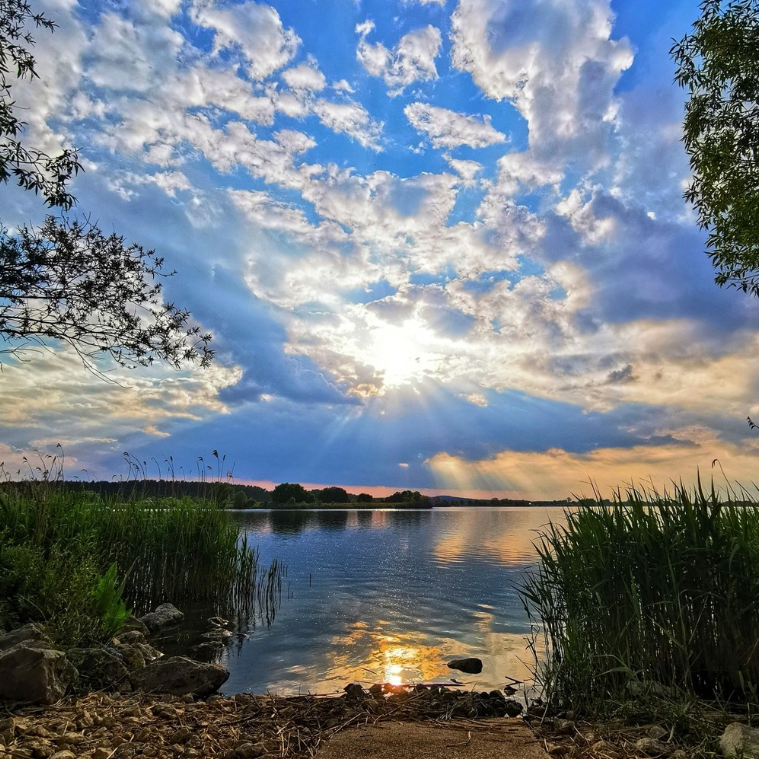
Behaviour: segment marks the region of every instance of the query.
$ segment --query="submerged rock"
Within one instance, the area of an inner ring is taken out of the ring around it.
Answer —
[[[229,671],[221,665],[194,661],[185,657],[176,656],[174,657],[164,657],[153,662],[142,669],[132,673],[131,680],[133,687],[141,691],[170,694],[179,696],[191,694],[202,698],[215,693],[229,677]]]
[[[469,674],[478,674],[482,672],[483,664],[479,658],[471,657],[470,658],[456,659],[448,662],[447,666],[450,668],[459,670]]]
[[[153,611],[139,618],[139,619],[151,633],[163,629],[163,628],[180,622],[184,617],[183,613],[170,603],[165,603],[160,605]]]

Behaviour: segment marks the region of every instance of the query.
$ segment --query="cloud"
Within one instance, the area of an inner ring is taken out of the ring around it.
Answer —
[[[282,77],[288,86],[295,90],[304,90],[316,92],[323,90],[326,86],[326,77],[314,66],[306,64],[302,64],[298,66],[287,70],[282,73]]]
[[[415,82],[433,80],[438,78],[435,59],[439,54],[442,43],[442,37],[439,29],[430,25],[413,31],[403,36],[393,50],[389,50],[380,42],[372,44],[365,39],[375,28],[373,22],[368,21],[356,26],[356,31],[360,36],[356,57],[370,75],[383,78],[391,96],[400,95],[406,87]]]
[[[605,447],[579,454],[560,449],[533,452],[505,450],[487,459],[472,461],[442,452],[430,458],[427,463],[435,473],[438,487],[471,490],[485,489],[517,495],[528,493],[532,499],[557,499],[575,495],[593,496],[591,481],[599,488],[603,497],[611,497],[615,489],[634,484],[645,492],[653,486],[661,492],[673,490],[672,478],[690,487],[695,486],[698,473],[706,484],[714,471],[712,462],[716,459],[724,465],[726,475],[733,485],[738,482],[750,487],[744,474],[752,470],[759,451],[759,442],[748,439],[738,446],[721,440],[709,429],[693,427],[677,431],[674,443],[616,448]],[[723,488],[722,474],[719,470],[716,485]]]
[[[383,124],[373,120],[367,110],[359,102],[337,103],[321,99],[313,105],[313,111],[324,126],[338,133],[344,133],[365,147],[376,151],[380,150],[380,139]]]
[[[539,3],[524,3],[513,0],[460,0],[451,20],[452,63],[458,70],[469,72],[486,97],[512,102],[528,123],[530,149],[539,160],[552,160],[562,165],[575,157],[585,165],[598,166],[608,162],[609,140],[618,122],[618,103],[614,95],[614,87],[621,73],[631,66],[633,59],[632,49],[628,40],[611,40],[612,13],[607,0],[583,0],[569,4],[555,0]]]
[[[301,42],[297,34],[291,29],[285,29],[277,11],[269,5],[256,3],[250,0],[226,9],[217,8],[212,0],[195,0],[191,9],[191,17],[197,25],[214,30],[215,37],[214,48],[216,53],[229,48],[238,48],[244,55],[250,77],[255,80],[262,80],[287,64],[294,56]]]
[[[138,26],[133,22],[114,13],[104,13],[93,35],[90,45],[91,63],[87,68],[87,76],[98,86],[121,90],[145,91],[151,88],[157,77],[173,70],[177,56],[184,43],[182,35],[168,27],[160,24]]]
[[[419,132],[428,136],[433,146],[439,148],[453,148],[465,145],[474,148],[480,148],[508,141],[506,136],[491,126],[489,115],[483,119],[415,101],[405,107],[404,112],[411,125]]]

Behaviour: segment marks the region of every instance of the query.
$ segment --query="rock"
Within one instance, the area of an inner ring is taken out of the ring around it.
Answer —
[[[108,759],[112,754],[112,749],[102,746],[95,748],[93,755],[93,759]]]
[[[139,632],[145,636],[148,636],[150,632],[147,626],[142,622],[140,618],[134,617],[132,616],[127,619],[122,628],[118,636],[121,639],[123,639],[124,634],[133,631]]]
[[[170,625],[176,624],[184,618],[184,614],[169,603],[165,603],[158,606],[154,611],[138,618],[147,628],[151,632],[155,632]]]
[[[69,660],[77,669],[81,677],[91,685],[101,686],[114,686],[123,691],[122,685],[129,685],[129,672],[122,659],[116,652],[103,648],[72,648],[65,654]],[[131,686],[126,689],[131,691]]]
[[[234,750],[235,756],[239,759],[256,759],[267,753],[267,747],[261,742],[254,743],[246,742],[240,745]]]
[[[149,664],[144,668],[133,673],[131,677],[132,684],[136,690],[170,694],[180,696],[190,694],[202,697],[211,695],[229,678],[229,670],[217,664],[197,662],[185,657],[176,656],[174,657],[163,657]]]
[[[664,756],[670,752],[671,747],[654,738],[648,737],[643,737],[636,741],[635,745],[638,751],[652,757]]]
[[[34,623],[30,623],[4,634],[0,638],[0,652],[5,651],[22,642],[36,643],[38,648],[53,648],[52,642],[40,625]]]
[[[504,708],[506,715],[510,717],[514,717],[518,716],[522,713],[523,709],[522,705],[516,701],[512,699],[506,699]]]
[[[601,757],[603,759],[616,759],[620,756],[619,751],[615,745],[605,740],[599,740],[591,745],[590,750],[593,756]]]
[[[217,641],[222,641],[232,637],[233,633],[230,631],[223,628],[217,628],[208,632],[201,634],[201,638],[206,640]]]
[[[131,645],[143,656],[146,663],[151,662],[163,656],[163,653],[147,643],[136,643]]]
[[[759,729],[750,727],[742,723],[734,722],[727,727],[719,740],[719,747],[722,755],[730,759],[733,757],[740,757],[743,759],[756,759],[759,755]]]
[[[343,688],[348,698],[356,699],[361,698],[365,695],[363,687],[358,683],[350,683]]]
[[[137,643],[141,643],[145,644],[147,642],[144,634],[138,630],[128,630],[130,631],[123,632],[118,635],[118,643],[131,645]]]
[[[68,687],[77,678],[77,672],[67,659],[64,652],[47,647],[46,642],[29,640],[17,644],[11,648],[0,653],[0,671],[3,675],[0,679],[0,700],[24,703],[51,704],[59,700],[65,693]]]
[[[449,662],[447,666],[450,668],[459,670],[469,674],[478,674],[482,671],[483,665],[482,661],[479,658],[471,657],[470,658],[456,659]]]

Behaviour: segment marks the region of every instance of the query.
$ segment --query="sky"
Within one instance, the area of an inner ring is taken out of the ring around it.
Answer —
[[[684,93],[675,86],[669,49],[698,16],[698,0],[283,0],[270,3],[228,0],[46,0],[32,5],[59,24],[55,33],[36,32],[37,80],[13,86],[17,106],[24,109],[28,140],[53,153],[65,146],[78,146],[85,170],[71,186],[79,201],[72,212],[157,252],[176,273],[163,284],[166,299],[190,310],[197,325],[213,333],[216,359],[211,369],[128,369],[102,364],[108,382],[85,370],[76,354],[60,344],[21,355],[0,353],[0,457],[6,472],[27,472],[63,451],[67,478],[127,477],[126,451],[155,478],[173,463],[176,476],[218,475],[215,449],[237,482],[329,484],[377,494],[410,487],[432,493],[547,499],[638,482],[662,485],[726,476],[751,488],[759,461],[759,437],[745,421],[759,412],[758,300],[715,285],[703,234],[682,195],[689,181],[688,160],[681,143]],[[1,186],[0,219],[9,228],[44,218],[41,200],[12,186]]]

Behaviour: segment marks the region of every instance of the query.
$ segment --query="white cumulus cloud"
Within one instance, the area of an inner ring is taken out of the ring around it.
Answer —
[[[434,147],[453,148],[465,145],[474,148],[480,148],[508,141],[507,137],[492,126],[488,116],[481,118],[418,102],[405,106],[404,112],[411,125],[419,132],[427,135]]]
[[[382,124],[374,121],[364,107],[360,104],[355,102],[343,103],[336,103],[324,100],[318,100],[314,105],[313,110],[323,125],[337,133],[344,133],[363,146],[376,151],[380,151],[379,140],[382,129]]]
[[[239,47],[246,59],[249,75],[256,80],[262,80],[287,64],[294,56],[300,43],[300,37],[291,29],[285,29],[277,11],[271,6],[250,1],[225,9],[217,8],[211,0],[196,0],[192,9],[192,20],[200,26],[213,29],[215,34],[215,53],[226,48]]]
[[[417,81],[427,81],[437,79],[438,75],[434,60],[439,54],[442,43],[440,30],[430,25],[413,31],[403,36],[392,51],[380,42],[374,44],[367,42],[366,37],[375,29],[374,22],[368,21],[356,26],[356,31],[360,36],[357,52],[357,58],[371,76],[382,77],[389,89],[389,94],[393,96],[401,94],[407,86]]]

